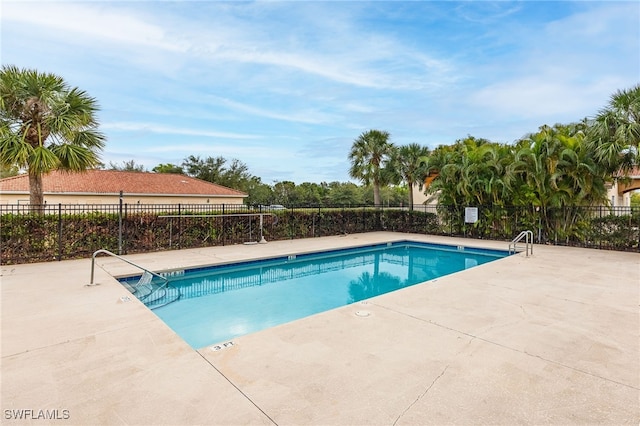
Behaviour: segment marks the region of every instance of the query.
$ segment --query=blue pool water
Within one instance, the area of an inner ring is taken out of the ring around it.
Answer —
[[[167,274],[172,292],[179,292],[180,300],[157,308],[152,311],[195,349],[216,343],[224,342],[237,337],[423,282],[508,256],[506,251],[479,249],[404,241],[357,248],[276,258],[215,267],[197,268]],[[127,279],[130,283],[140,277]]]

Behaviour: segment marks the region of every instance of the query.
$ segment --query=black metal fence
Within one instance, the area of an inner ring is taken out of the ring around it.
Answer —
[[[640,208],[579,207],[552,208],[484,206],[472,208],[453,206],[416,206],[411,211],[407,207],[371,206],[335,206],[331,207],[305,206],[274,210],[260,206],[230,205],[188,205],[182,204],[160,205],[125,204],[101,205],[76,205],[59,204],[39,206],[19,205],[0,205],[0,249],[2,265],[90,257],[95,250],[104,249],[123,254],[257,242],[263,238],[269,241],[377,231],[381,230],[509,241],[524,229],[533,231],[537,243],[542,243],[640,252]]]

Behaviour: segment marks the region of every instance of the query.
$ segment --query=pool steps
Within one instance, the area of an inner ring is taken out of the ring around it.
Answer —
[[[123,261],[144,271],[139,280],[135,283],[121,282],[127,289],[149,308],[153,309],[161,307],[178,300],[181,296],[179,290],[170,286],[168,279],[126,259],[107,250],[101,249],[93,253],[91,268],[91,276],[89,286],[94,286],[94,279],[95,259],[98,254],[104,253]]]

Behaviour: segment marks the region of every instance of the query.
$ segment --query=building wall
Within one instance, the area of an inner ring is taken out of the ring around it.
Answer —
[[[631,203],[631,196],[632,192],[628,192],[623,194],[619,194],[618,187],[617,183],[612,186],[612,187],[608,189],[608,199],[612,207],[630,207]]]
[[[438,201],[438,196],[434,197],[432,193],[429,197],[433,199],[427,203],[428,197],[424,194],[425,189],[424,185],[421,191],[418,185],[413,185],[412,188],[414,205],[437,205]]]
[[[640,171],[636,168],[627,175],[627,179],[614,179],[612,183],[608,187],[608,198],[609,202],[612,207],[631,207],[631,195],[640,191]]]
[[[244,197],[232,197],[180,196],[153,196],[124,194],[123,198],[123,202],[127,204],[243,204]],[[119,204],[119,195],[113,194],[98,195],[94,194],[44,194],[45,204]],[[29,193],[20,194],[2,193],[0,196],[0,204],[29,204]]]

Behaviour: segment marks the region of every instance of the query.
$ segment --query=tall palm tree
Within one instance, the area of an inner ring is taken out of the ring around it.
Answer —
[[[103,148],[105,137],[97,131],[98,123],[96,117],[98,109],[96,100],[77,88],[71,88],[60,76],[29,69],[20,69],[15,66],[3,66],[0,72],[0,164],[4,167],[16,166],[26,170],[29,176],[30,192],[30,204],[37,207],[43,205],[42,175],[54,170],[82,171],[100,164],[99,151]]]
[[[421,191],[425,180],[424,179],[427,173],[427,165],[429,153],[429,149],[413,142],[412,144],[401,146],[393,150],[387,163],[385,168],[385,172],[394,183],[404,182],[408,186],[409,202],[409,209],[413,210],[414,201],[412,187],[417,184]]]
[[[640,84],[627,90],[620,90],[611,96],[608,106],[599,112],[587,134],[588,146],[595,154],[596,160],[606,165],[610,172],[627,171],[638,165],[640,157],[639,153],[640,145]]]
[[[393,144],[389,141],[390,137],[389,133],[385,131],[375,130],[370,130],[361,134],[353,143],[349,156],[351,163],[349,173],[351,177],[362,180],[365,185],[373,184],[374,194],[374,203],[376,206],[381,205],[380,186],[387,183],[382,173],[382,168],[393,151]]]

